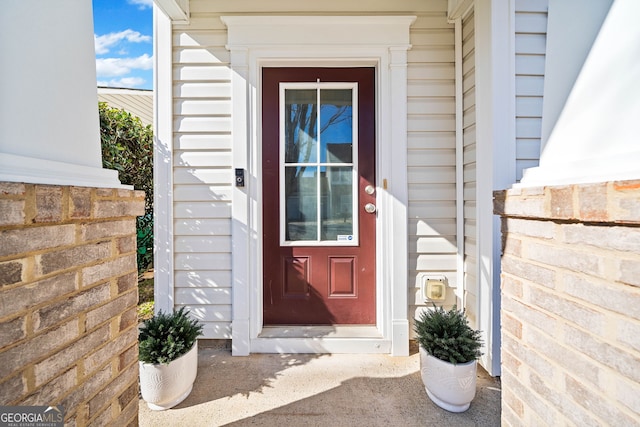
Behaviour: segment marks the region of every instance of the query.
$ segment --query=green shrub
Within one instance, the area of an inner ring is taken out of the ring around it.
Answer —
[[[156,364],[166,364],[174,360],[187,353],[193,346],[197,338],[202,332],[203,325],[197,320],[191,318],[182,306],[178,311],[168,314],[161,311],[156,315],[149,319],[144,321],[139,333],[139,360],[145,363]]]
[[[151,126],[144,126],[138,117],[132,115],[126,111],[109,107],[106,103],[99,102],[100,131],[103,167],[116,170],[121,184],[131,185],[137,190],[143,190],[145,194],[145,215],[137,219],[137,238],[138,244],[137,251],[138,271],[142,272],[148,269],[153,260],[153,132]]]
[[[482,354],[480,350],[482,344],[480,331],[474,330],[470,327],[464,311],[458,311],[456,306],[447,311],[441,307],[434,306],[432,310],[425,310],[415,322],[414,328],[421,346],[427,353],[439,359],[453,364],[470,362],[479,358]]]
[[[153,262],[153,213],[151,212],[137,218],[137,257],[138,271],[141,273],[148,269]]]

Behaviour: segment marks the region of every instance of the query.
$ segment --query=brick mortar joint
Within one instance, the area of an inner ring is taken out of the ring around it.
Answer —
[[[499,215],[502,220],[511,219],[516,219],[529,221],[546,222],[550,222],[561,225],[582,224],[589,226],[596,226],[607,227],[614,226],[635,228],[640,227],[640,216],[637,221],[605,220],[601,221],[587,220],[576,218],[562,218],[551,216],[552,215],[546,216],[526,215],[518,213],[508,213],[500,212],[494,209],[494,214]]]
[[[90,240],[82,240],[77,237],[75,242],[66,245],[51,247],[8,255],[4,256],[0,256],[0,263],[15,261],[32,258],[35,263],[35,257],[54,252],[62,251],[89,245],[94,245],[99,243],[103,243],[107,245],[115,243],[117,246],[117,240],[121,238],[129,238],[136,237],[136,233],[133,232],[128,234],[122,235],[103,237]],[[93,262],[88,264],[75,265],[64,270],[57,270],[47,274],[35,277],[31,280],[29,280],[10,285],[5,285],[4,288],[16,286],[21,286],[55,276],[59,274],[67,273],[75,269],[80,270],[84,268],[94,266],[104,262]],[[103,258],[102,260],[110,261],[122,257],[135,255],[135,250],[132,251],[124,253],[111,254],[108,258]],[[43,224],[38,224],[38,226],[43,226]],[[0,232],[4,230],[0,227]],[[69,224],[61,224],[64,225],[71,225]]]
[[[568,240],[557,236],[554,238],[544,238],[516,233],[507,232],[507,243],[512,239],[521,242],[520,254],[524,254],[531,245],[538,245],[563,251],[572,256],[576,255],[587,256],[594,255],[604,259],[609,258],[634,260],[640,255],[630,249],[623,249],[612,247],[611,244],[605,245],[597,241],[592,240],[586,241],[581,241],[579,245]],[[563,270],[573,271],[559,266],[549,264],[531,259],[521,255],[519,256],[509,253],[514,257],[530,263],[542,263],[539,265],[548,268],[559,268]],[[627,228],[639,228],[635,226]],[[589,275],[591,277],[602,277]]]
[[[110,277],[83,287],[80,285],[74,291],[62,294],[56,297],[32,306],[29,306],[21,310],[13,312],[1,318],[0,322],[6,322],[14,320],[21,317],[31,317],[40,310],[67,301],[93,289],[109,284],[121,277],[127,276],[134,270],[117,276]],[[39,337],[40,336],[65,324],[72,319],[79,319],[81,315],[85,315],[129,294],[137,293],[137,286],[127,291],[115,295],[111,294],[108,298],[86,308],[45,328],[28,334],[23,339],[2,348],[2,352],[20,344]],[[135,307],[137,306],[133,304],[125,307],[122,311],[114,312],[114,317],[120,316]],[[34,282],[24,282],[10,287],[15,289],[26,286]],[[99,324],[89,330],[84,331],[83,334],[87,334],[93,332],[104,324]],[[130,327],[117,334],[119,335],[124,334]],[[51,277],[55,277],[58,272],[51,274]],[[42,277],[35,281],[41,281]]]
[[[618,340],[615,335],[603,335],[595,333],[589,328],[573,322],[560,314],[549,311],[540,305],[532,304],[529,296],[524,295],[520,297],[512,293],[506,293],[503,289],[501,299],[507,297],[523,306],[527,307],[543,314],[553,319],[558,323],[558,327],[569,327],[580,331],[611,347],[618,349],[636,357],[640,357],[640,351],[637,350]],[[594,311],[616,321],[628,319],[629,318],[617,312],[605,309],[598,305],[589,303],[588,301],[582,300],[561,290],[548,288],[535,282],[529,282],[527,283],[523,281],[523,288],[528,287],[535,287],[558,298],[572,302]],[[548,337],[548,342],[553,342],[575,352],[579,352],[579,350],[567,345],[564,340],[559,340],[556,336],[549,334],[547,330],[542,329],[537,326],[518,317],[518,311],[509,310],[503,307],[503,314],[507,315],[521,322],[522,327],[533,327],[541,332],[544,336]],[[607,368],[607,365],[589,356],[584,356],[597,364],[601,368]],[[503,328],[502,333],[505,333],[517,340],[522,342],[522,339],[516,337]],[[540,354],[546,357],[542,352]]]
[[[533,305],[529,302],[530,298],[524,294],[526,288],[535,288],[552,296],[553,297],[571,302],[598,313],[617,320],[624,320],[629,318],[618,312],[604,308],[602,306],[580,298],[570,294],[561,289],[555,288],[549,288],[536,282],[522,281],[523,292],[522,296],[502,290],[502,298],[507,297],[525,306],[532,307],[537,307],[534,309],[564,323],[574,324],[574,323],[558,314],[547,310],[543,307],[539,305]],[[505,309],[504,314],[506,314],[523,324],[527,323],[513,315],[513,312]],[[576,328],[585,331],[591,335],[598,336],[592,332],[589,328],[576,325]],[[615,338],[609,341],[613,343],[619,342]],[[519,277],[510,273],[506,273],[511,277]]]
[[[83,226],[105,222],[111,222],[115,220],[119,221],[128,220],[135,221],[140,215],[120,215],[122,216],[106,217],[101,217],[97,218],[93,217],[87,218],[67,218],[61,221],[48,223],[40,222],[35,223],[25,218],[25,223],[0,226],[0,232],[5,231],[13,231],[29,229],[46,228],[70,225]],[[109,237],[113,239],[125,236],[123,235]],[[130,233],[131,235],[135,235],[135,233]],[[66,245],[70,247],[74,245]]]
[[[145,195],[143,191],[137,190],[119,190],[113,189],[109,195],[105,195],[99,194],[105,190],[100,188],[36,184],[24,184],[24,192],[20,194],[4,193],[0,193],[0,200],[24,201],[24,205],[21,210],[24,215],[24,223],[10,226],[1,226],[0,230],[6,229],[19,228],[32,225],[35,221],[39,210],[37,203],[38,194],[43,194],[50,193],[60,205],[60,213],[61,217],[59,221],[44,221],[37,223],[43,225],[73,223],[94,219],[103,219],[105,216],[95,217],[95,205],[99,202],[109,201],[134,205],[142,203],[144,205],[145,199]],[[86,198],[90,203],[91,207],[89,216],[80,218],[71,218],[70,205],[77,190],[88,190],[88,194]],[[138,215],[116,215],[111,218],[121,218],[136,217],[144,214],[143,212]]]

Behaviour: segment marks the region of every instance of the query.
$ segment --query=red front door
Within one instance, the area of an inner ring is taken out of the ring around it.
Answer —
[[[375,181],[375,70],[371,68],[263,68],[262,157],[263,207],[264,325],[279,325],[375,324],[375,250],[376,246]]]

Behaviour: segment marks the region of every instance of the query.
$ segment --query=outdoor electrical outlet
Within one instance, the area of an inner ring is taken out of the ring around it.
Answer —
[[[447,281],[446,277],[442,276],[432,277],[434,276],[424,276],[422,286],[422,294],[424,300],[438,301],[442,301],[446,299],[446,295]]]

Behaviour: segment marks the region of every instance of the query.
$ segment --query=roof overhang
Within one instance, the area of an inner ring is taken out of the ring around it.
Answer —
[[[188,22],[189,18],[189,0],[154,0],[154,2],[159,9],[168,17],[174,22]]]
[[[451,21],[462,17],[466,13],[473,3],[473,0],[448,0],[448,19]]]

